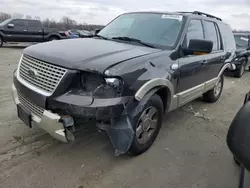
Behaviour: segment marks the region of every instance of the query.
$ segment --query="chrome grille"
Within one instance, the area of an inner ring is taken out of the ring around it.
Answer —
[[[67,70],[63,68],[38,60],[26,55],[23,55],[19,67],[19,74],[20,78],[21,78],[33,86],[34,86],[38,89],[49,94],[52,94],[65,74]]]
[[[21,94],[18,92],[17,91],[18,98],[22,106],[26,109],[32,114],[37,116],[41,118],[43,114],[44,110],[44,109],[30,101]]]

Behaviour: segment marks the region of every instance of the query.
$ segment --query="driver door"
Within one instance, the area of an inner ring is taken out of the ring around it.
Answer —
[[[179,83],[177,89],[177,93],[186,92],[184,91],[190,90],[190,95],[194,95],[194,99],[196,97],[195,93],[199,93],[202,88],[199,88],[199,85],[203,84],[207,79],[205,76],[205,72],[207,71],[207,59],[208,55],[186,55],[188,56],[184,56],[179,59],[179,72],[180,70]],[[182,47],[188,47],[190,39],[205,39],[202,21],[198,19],[191,19],[189,23],[187,31],[183,43]]]

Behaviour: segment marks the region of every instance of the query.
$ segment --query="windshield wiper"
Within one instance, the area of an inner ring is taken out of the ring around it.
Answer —
[[[140,40],[135,38],[125,37],[113,37],[110,39],[125,41],[130,42],[134,42],[148,47],[155,48],[156,48],[154,45],[146,43]]]
[[[96,34],[89,37],[97,37],[105,40],[109,40],[109,38]]]

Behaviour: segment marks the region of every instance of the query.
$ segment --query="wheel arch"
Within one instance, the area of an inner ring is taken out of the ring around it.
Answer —
[[[165,112],[169,110],[171,105],[174,93],[174,89],[172,84],[169,80],[161,78],[156,78],[147,82],[139,88],[135,95],[135,99],[138,101],[140,101],[150,92],[152,92],[158,94],[161,98],[164,106],[164,110]]]

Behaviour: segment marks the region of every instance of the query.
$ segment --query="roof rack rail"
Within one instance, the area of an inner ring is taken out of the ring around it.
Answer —
[[[222,19],[218,17],[202,12],[198,11],[189,12],[181,11],[176,13],[188,13],[192,14],[203,15],[208,17],[217,19],[218,20],[222,21]]]
[[[204,15],[208,17],[217,19],[218,20],[222,21],[222,19],[212,15],[202,12],[198,11],[194,11],[193,14],[202,15]]]

